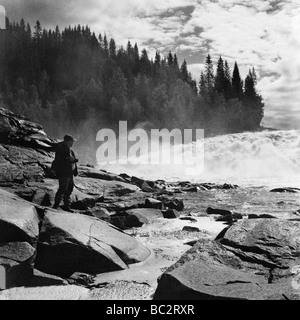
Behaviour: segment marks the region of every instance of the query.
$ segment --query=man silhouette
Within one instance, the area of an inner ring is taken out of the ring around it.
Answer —
[[[56,149],[55,159],[53,163],[53,168],[59,180],[59,188],[56,194],[55,199],[54,209],[58,209],[62,198],[64,201],[64,205],[63,209],[69,212],[73,212],[70,208],[70,197],[73,191],[74,187],[74,176],[78,175],[77,165],[78,161],[76,158],[74,153],[71,149],[73,145],[76,140],[70,135],[66,135],[63,142],[59,143]]]

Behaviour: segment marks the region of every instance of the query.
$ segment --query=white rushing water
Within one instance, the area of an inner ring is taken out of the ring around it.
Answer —
[[[300,187],[300,131],[293,130],[291,131],[275,131],[251,132],[219,136],[205,139],[204,144],[204,168],[203,172],[200,168],[191,168],[192,174],[187,174],[186,166],[170,165],[134,165],[131,160],[131,165],[100,165],[100,168],[117,173],[126,173],[130,175],[134,175],[148,179],[181,180],[186,180],[194,182],[199,182],[232,183],[247,186]],[[185,150],[190,151],[192,145],[184,146]],[[175,158],[178,151],[182,146],[175,147]],[[203,141],[198,141],[199,145],[203,144]],[[159,157],[152,154],[151,157]]]

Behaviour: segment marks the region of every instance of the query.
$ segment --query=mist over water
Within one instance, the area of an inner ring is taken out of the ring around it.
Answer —
[[[241,186],[295,187],[300,187],[300,131],[292,130],[288,131],[275,131],[251,132],[219,136],[205,139],[204,144],[204,170],[201,170],[201,166],[189,168],[191,172],[187,172],[187,166],[171,165],[136,165],[132,164],[124,165],[100,165],[99,168],[120,174],[125,173],[151,180],[157,179],[161,179],[169,181],[179,180],[183,181],[200,182],[228,183],[237,184]],[[187,151],[191,151],[192,145],[183,146]],[[182,145],[174,148],[174,155],[176,158],[176,153]],[[150,156],[158,157],[158,155],[143,155]],[[203,141],[198,141],[198,144],[203,144]]]
[[[225,181],[242,185],[267,186],[289,186],[300,187],[300,131],[269,131],[228,135],[207,139],[205,143],[205,170],[203,178],[214,181]]]

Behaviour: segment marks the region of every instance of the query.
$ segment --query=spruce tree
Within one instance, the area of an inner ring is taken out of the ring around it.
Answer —
[[[200,93],[204,94],[206,91],[206,81],[204,72],[201,72],[200,77],[199,83]]]
[[[154,63],[156,67],[160,67],[161,63],[161,57],[159,53],[157,51],[155,57],[155,62]]]
[[[130,41],[128,41],[127,45],[126,52],[128,56],[128,57],[132,57],[134,53],[134,49],[133,49]]]
[[[115,40],[113,39],[110,40],[109,49],[109,56],[111,59],[115,59],[117,54],[116,49],[116,47]]]
[[[134,50],[135,63],[136,62],[140,61],[139,60],[139,49],[137,43],[135,43]]]
[[[257,85],[257,75],[254,67],[253,66],[252,70],[251,74],[252,72],[252,76],[254,83],[254,85]]]
[[[106,34],[105,33],[103,40],[103,52],[105,57],[108,57],[109,55],[108,42]]]
[[[56,40],[60,42],[61,41],[61,37],[60,30],[58,26],[56,26],[55,31],[55,36]]]
[[[215,79],[214,73],[214,69],[212,60],[210,55],[208,55],[206,59],[205,72],[205,83],[206,87],[209,92],[213,91]]]
[[[231,98],[232,92],[232,84],[231,71],[229,66],[227,60],[225,60],[224,67],[224,95],[226,100],[229,100]]]
[[[189,75],[187,67],[187,63],[185,59],[184,60],[180,69],[181,75],[181,79],[186,82],[189,80]]]
[[[179,67],[177,55],[175,54],[174,56],[173,65],[176,70],[179,70]]]
[[[249,74],[247,76],[245,80],[245,90],[244,95],[245,93],[245,98],[248,100],[255,100],[256,96],[255,81],[251,70],[249,70]]]
[[[168,66],[171,66],[169,67],[173,66],[174,60],[173,56],[171,52],[169,52],[168,59]]]
[[[150,73],[151,68],[151,64],[146,50],[145,48],[142,52],[142,54],[140,60],[141,72],[146,74]]]
[[[222,57],[220,57],[218,61],[216,75],[215,81],[215,85],[216,91],[220,94],[221,94],[225,93],[226,89],[225,82],[225,76],[224,63]]]
[[[240,74],[237,62],[235,62],[235,63],[232,80],[232,84],[233,98],[236,98],[241,99],[243,95],[243,82],[240,76]]]
[[[38,41],[41,39],[43,31],[41,25],[40,21],[38,20],[36,23],[35,27],[34,28],[35,32],[34,30],[34,38],[37,42]]]

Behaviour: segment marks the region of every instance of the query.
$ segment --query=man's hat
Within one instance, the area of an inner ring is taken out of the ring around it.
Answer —
[[[66,135],[64,138],[64,141],[73,141],[75,142],[78,141],[71,136],[70,135]]]

